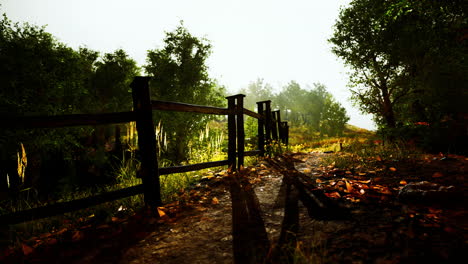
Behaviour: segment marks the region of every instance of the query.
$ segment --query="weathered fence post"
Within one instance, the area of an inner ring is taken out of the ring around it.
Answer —
[[[289,145],[289,127],[288,122],[285,122],[285,144],[288,145]]]
[[[236,165],[236,110],[236,99],[234,96],[230,96],[225,98],[228,100],[228,109],[230,113],[228,115],[228,156],[229,168],[233,171],[235,171],[237,166]]]
[[[265,133],[264,131],[265,121],[263,118],[259,118],[258,121],[258,148],[260,151],[260,156],[264,156],[265,152]],[[263,102],[257,102],[257,112],[263,117],[264,117],[264,113]]]
[[[138,134],[138,145],[140,153],[141,165],[139,173],[142,179],[144,194],[145,205],[153,207],[162,205],[160,190],[160,184],[158,166],[156,144],[155,133],[152,115],[152,109],[150,97],[149,84],[150,77],[139,77],[135,77],[131,84],[133,100],[133,106],[134,110],[137,114],[136,127]]]
[[[275,111],[276,113],[276,122],[275,126],[277,127],[278,131],[278,138],[282,143],[283,141],[283,134],[284,134],[283,132],[281,118],[280,110]]]
[[[288,134],[289,134],[288,130],[289,126],[288,128],[288,124],[285,120],[284,122],[281,122],[282,140],[282,142],[287,145],[288,143]]]
[[[246,96],[242,94],[237,94],[239,95],[235,95],[236,99],[236,103],[237,115],[236,117],[237,121],[237,157],[238,155],[237,165],[239,170],[244,164],[244,151],[245,147],[244,146],[245,141],[244,120],[244,116],[243,98]]]
[[[271,130],[272,124],[271,126],[272,120],[271,105],[271,101],[269,100],[265,101],[264,100],[265,106],[265,121],[266,139],[267,150],[270,154],[271,152],[271,147],[272,149],[271,142],[272,144],[271,139]]]
[[[274,110],[276,111],[272,111],[272,124],[271,122],[272,130],[272,136],[274,140],[278,140],[279,139],[278,134],[279,134],[278,132],[279,128],[278,124],[279,110]]]

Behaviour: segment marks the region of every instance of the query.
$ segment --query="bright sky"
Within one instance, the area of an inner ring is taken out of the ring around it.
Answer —
[[[331,45],[326,41],[332,34],[332,26],[337,18],[340,6],[348,4],[349,0],[291,0],[287,1],[270,0],[133,0],[1,0],[0,12],[7,14],[8,18],[15,22],[27,22],[40,26],[46,25],[46,31],[54,35],[60,41],[74,48],[84,46],[100,52],[112,52],[122,47],[140,66],[145,63],[147,50],[163,47],[164,32],[174,30],[181,20],[193,35],[209,39],[213,46],[213,52],[209,60],[210,75],[227,88],[229,93],[233,94],[257,79],[262,78],[277,89],[294,80],[304,88],[317,82],[324,84],[334,96],[346,109],[351,118],[349,123],[368,129],[376,129],[371,117],[362,115],[348,100],[350,93],[347,87],[347,70],[339,59],[331,53]]]

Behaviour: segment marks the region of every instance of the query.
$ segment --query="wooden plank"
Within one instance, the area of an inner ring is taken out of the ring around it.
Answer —
[[[258,119],[258,149],[261,151],[260,156],[264,156],[265,152],[265,129],[264,131],[265,123],[264,118],[260,119]],[[258,112],[263,118],[264,116],[264,103],[262,102],[258,102],[256,103],[257,105]]]
[[[238,169],[240,169],[244,164],[245,135],[244,126],[244,107],[243,100],[245,96],[246,95],[240,94],[239,94],[235,96],[236,98],[236,106],[237,114],[236,118],[237,124],[237,146],[238,158],[237,163]]]
[[[230,112],[227,108],[223,108],[210,106],[206,106],[190,104],[185,103],[173,102],[153,100],[151,102],[153,110],[174,111],[181,112],[204,113],[203,114],[226,115],[230,114]]]
[[[229,160],[220,160],[222,161],[217,161],[202,163],[187,165],[181,166],[177,166],[161,168],[159,170],[159,174],[161,175],[165,175],[169,174],[187,172],[194,171],[208,168],[229,165]]]
[[[263,116],[261,114],[253,112],[254,111],[249,110],[244,108],[244,114],[252,117],[258,119],[263,119]]]
[[[244,152],[244,156],[254,156],[259,155],[263,152],[260,150],[254,150],[250,151],[246,151]]]
[[[103,113],[105,114],[78,114],[54,116],[32,116],[10,117],[1,117],[0,128],[20,129],[33,128],[52,128],[76,126],[101,125],[105,124],[122,123],[136,121],[137,117],[136,113],[131,111],[132,112]]]
[[[230,97],[226,97],[228,101],[228,108],[231,112],[228,116],[228,155],[229,165],[228,165],[231,169],[231,170],[235,171],[237,167],[236,164],[236,134],[237,136],[236,127],[236,115],[234,114],[236,109],[235,99],[237,98],[231,96]]]
[[[0,216],[0,225],[8,225],[40,219],[62,214],[86,208],[107,202],[116,200],[135,195],[143,193],[143,184],[138,185],[110,192],[105,193],[90,197],[79,199],[67,202],[58,203],[46,206],[35,208]]]
[[[144,196],[146,206],[156,207],[162,205],[160,186],[160,181],[158,171],[158,167],[156,143],[155,133],[152,114],[152,106],[150,98],[149,83],[150,77],[135,77],[131,84],[134,108],[138,115],[136,126],[138,134],[138,147],[140,152],[141,162],[140,169],[138,173],[142,180],[144,188]]]
[[[264,112],[265,118],[265,135],[266,145],[269,145],[271,142],[271,134],[272,120],[271,105],[271,101],[269,100],[265,101],[262,102],[265,104]]]
[[[277,113],[279,113],[279,110],[276,110],[271,112],[272,116],[271,125],[272,138],[275,140],[278,140],[278,128],[277,117]]]

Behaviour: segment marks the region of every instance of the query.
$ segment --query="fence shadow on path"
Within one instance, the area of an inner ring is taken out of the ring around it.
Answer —
[[[253,187],[245,176],[233,174],[229,180],[229,187],[232,204],[232,227],[233,243],[234,263],[264,263],[270,247],[270,243],[268,237],[262,216],[258,199],[255,194]]]
[[[231,175],[228,181],[232,204],[232,225],[233,243],[234,263],[293,263],[298,234],[300,230],[299,218],[300,212],[300,202],[306,209],[310,218],[321,220],[345,219],[349,216],[349,212],[335,203],[316,188],[309,178],[295,169],[293,161],[286,157],[279,159],[269,159],[270,164],[284,176],[276,197],[275,208],[284,208],[284,215],[278,240],[274,242],[269,240],[262,214],[259,201],[252,186],[249,182],[248,178],[241,173]]]

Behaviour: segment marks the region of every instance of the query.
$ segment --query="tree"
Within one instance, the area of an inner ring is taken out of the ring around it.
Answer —
[[[396,127],[396,122],[394,106],[404,96],[408,94],[409,89],[398,85],[398,78],[403,70],[402,65],[394,61],[389,59],[389,50],[391,47],[387,41],[388,36],[386,34],[389,30],[388,25],[385,19],[385,15],[388,9],[389,1],[355,0],[350,3],[350,7],[341,10],[338,21],[335,25],[335,29],[333,37],[329,41],[334,45],[332,51],[339,57],[343,59],[348,66],[350,66],[353,72],[350,78],[350,84],[353,89],[353,99],[358,102],[361,108],[364,112],[374,114],[379,123],[391,128]]]
[[[139,70],[135,61],[128,56],[124,50],[119,49],[114,52],[104,54],[101,59],[95,63],[95,70],[92,79],[92,94],[89,95],[96,103],[88,109],[94,113],[105,112],[131,111],[133,106],[132,97],[132,92],[130,88],[130,84],[133,80],[135,76],[139,75]],[[94,129],[94,145],[101,157],[105,157],[105,147],[106,143],[111,143],[111,137],[114,136],[113,152],[114,156],[120,158],[122,154],[122,145],[119,137],[122,125],[114,124],[113,125],[97,126]],[[100,163],[105,164],[105,162]]]
[[[97,61],[95,66],[96,68],[93,79],[94,93],[95,98],[99,103],[97,112],[106,112],[129,111],[132,109],[132,94],[130,88],[130,84],[135,76],[136,76],[140,73],[135,61],[128,56],[124,50],[119,49],[112,53],[105,53],[101,61]]]
[[[4,15],[0,22],[0,116],[49,115],[55,115],[85,112],[85,108],[93,101],[89,100],[90,88],[90,81],[94,69],[93,65],[98,56],[96,52],[86,49],[74,50],[59,42],[43,28],[26,24],[14,24]],[[19,185],[19,180],[15,179],[16,173],[10,169],[16,162],[16,153],[21,143],[24,143],[26,151],[33,162],[29,163],[24,181],[28,185],[51,188],[59,179],[50,175],[58,175],[61,165],[72,159],[73,148],[79,145],[79,137],[89,132],[87,128],[64,128],[55,130],[1,130],[0,135],[0,170],[1,182],[6,182],[5,177],[8,172],[12,185]],[[40,174],[41,168],[45,163],[54,164],[58,174],[50,173]],[[64,174],[63,170],[59,173]]]
[[[354,100],[364,112],[374,114],[378,124],[385,128],[395,128],[399,124],[409,124],[416,121],[427,121],[433,123],[440,123],[444,116],[458,116],[467,110],[463,102],[467,100],[466,84],[468,70],[466,61],[467,47],[466,43],[467,13],[466,1],[434,1],[430,0],[420,1],[398,0],[394,1],[354,0],[349,6],[341,10],[333,35],[329,41],[333,44],[332,51],[353,69],[350,79]]]
[[[211,46],[206,39],[200,39],[190,34],[186,28],[181,24],[172,32],[166,33],[165,44],[164,48],[148,51],[147,63],[144,67],[147,73],[153,78],[150,84],[151,93],[154,99],[207,105],[220,106],[224,104],[224,88],[219,86],[215,81],[209,78],[207,70],[206,61],[211,52]],[[162,123],[166,132],[169,146],[167,156],[167,158],[176,163],[188,160],[188,147],[190,139],[201,129],[202,129],[211,117],[206,115],[158,112],[157,117]]]
[[[333,96],[328,92],[325,85],[318,83],[314,83],[312,88],[308,89],[303,89],[296,81],[292,81],[282,89],[274,98],[274,106],[284,111],[283,117],[292,123],[298,125],[308,126],[311,130],[332,136],[341,134],[344,130],[344,126],[349,119],[344,108],[340,104],[334,100]]]
[[[243,94],[247,95],[245,98],[244,103],[244,107],[248,109],[252,110],[256,109],[256,102],[268,100],[271,100],[273,96],[273,92],[272,87],[269,83],[264,83],[264,80],[259,78],[255,82],[251,82],[246,88],[240,90],[240,93]]]
[[[295,81],[291,81],[288,85],[284,86],[279,94],[275,98],[274,102],[277,108],[284,110],[288,114],[284,116],[284,117],[296,124],[303,125],[308,122],[307,117],[307,106],[310,105],[308,101],[307,95],[307,91],[301,88],[299,84]]]
[[[346,111],[344,107],[343,107],[337,102],[330,97],[325,100],[323,109],[325,109],[321,115],[320,126],[320,132],[329,136],[341,136],[345,128],[346,123],[349,121],[349,117],[346,115]]]

